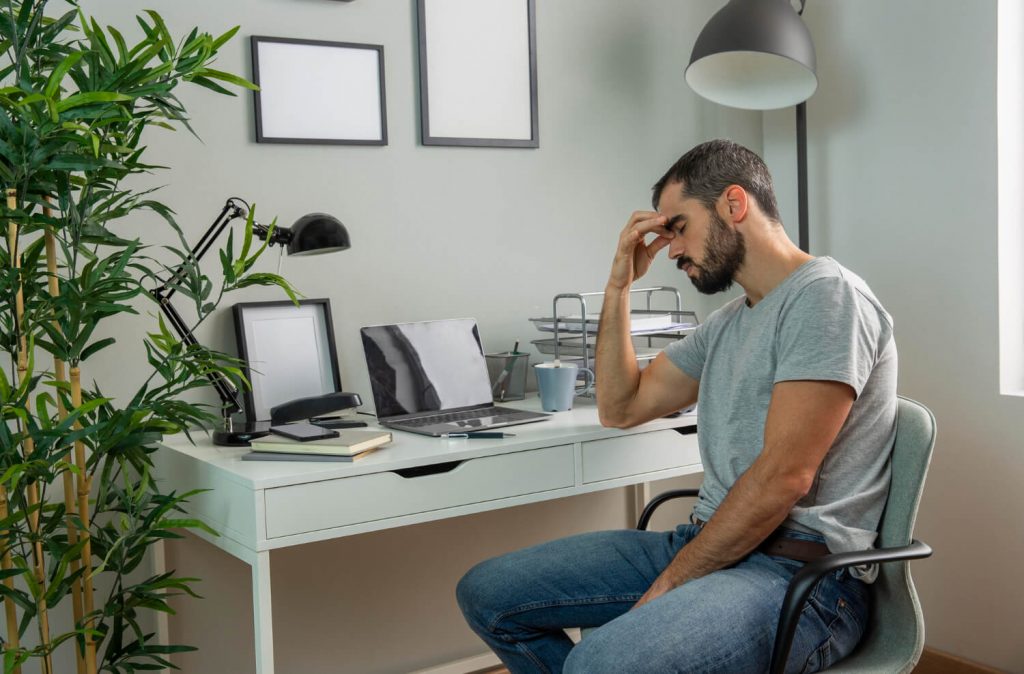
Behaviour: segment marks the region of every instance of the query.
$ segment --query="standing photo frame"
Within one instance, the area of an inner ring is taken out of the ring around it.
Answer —
[[[253,79],[260,89],[254,92],[256,139],[258,143],[289,143],[371,145],[387,145],[386,103],[383,47],[378,45],[258,36],[251,36]]]
[[[418,22],[421,119],[421,140],[424,145],[539,148],[535,0],[417,0]]]
[[[234,304],[233,310],[239,359],[243,361],[243,370],[251,385],[243,394],[246,417],[250,423],[271,420],[270,408],[297,399],[342,391],[329,299],[299,300],[299,306],[288,300]]]

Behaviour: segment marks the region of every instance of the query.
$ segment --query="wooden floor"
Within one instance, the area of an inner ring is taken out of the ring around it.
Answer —
[[[944,652],[928,648],[924,652],[918,665],[914,670],[914,674],[1004,674],[1001,670],[994,669],[987,666],[972,662]],[[506,668],[500,666],[477,671],[470,674],[510,674]]]

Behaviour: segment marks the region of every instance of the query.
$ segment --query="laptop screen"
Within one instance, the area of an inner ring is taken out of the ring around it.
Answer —
[[[378,418],[383,419],[406,414],[425,413],[489,404],[493,402],[485,359],[476,323],[471,319],[451,319],[361,328],[361,335]]]

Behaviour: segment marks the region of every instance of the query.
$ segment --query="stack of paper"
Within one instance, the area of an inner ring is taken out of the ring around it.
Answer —
[[[632,314],[630,320],[630,329],[632,334],[641,334],[657,332],[675,331],[695,327],[695,324],[679,322],[670,314]],[[585,321],[581,315],[572,315],[558,318],[558,328],[560,332],[581,332]],[[590,333],[598,333],[600,314],[588,314],[585,319],[586,331]],[[537,328],[542,331],[554,332],[555,325],[552,319],[552,322],[540,323]]]

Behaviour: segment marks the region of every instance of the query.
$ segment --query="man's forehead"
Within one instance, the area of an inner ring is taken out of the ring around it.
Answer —
[[[681,185],[679,182],[666,185],[659,196],[658,203],[656,209],[658,213],[669,217],[686,212],[690,212],[695,206],[702,204],[697,199],[690,197],[684,197]]]

